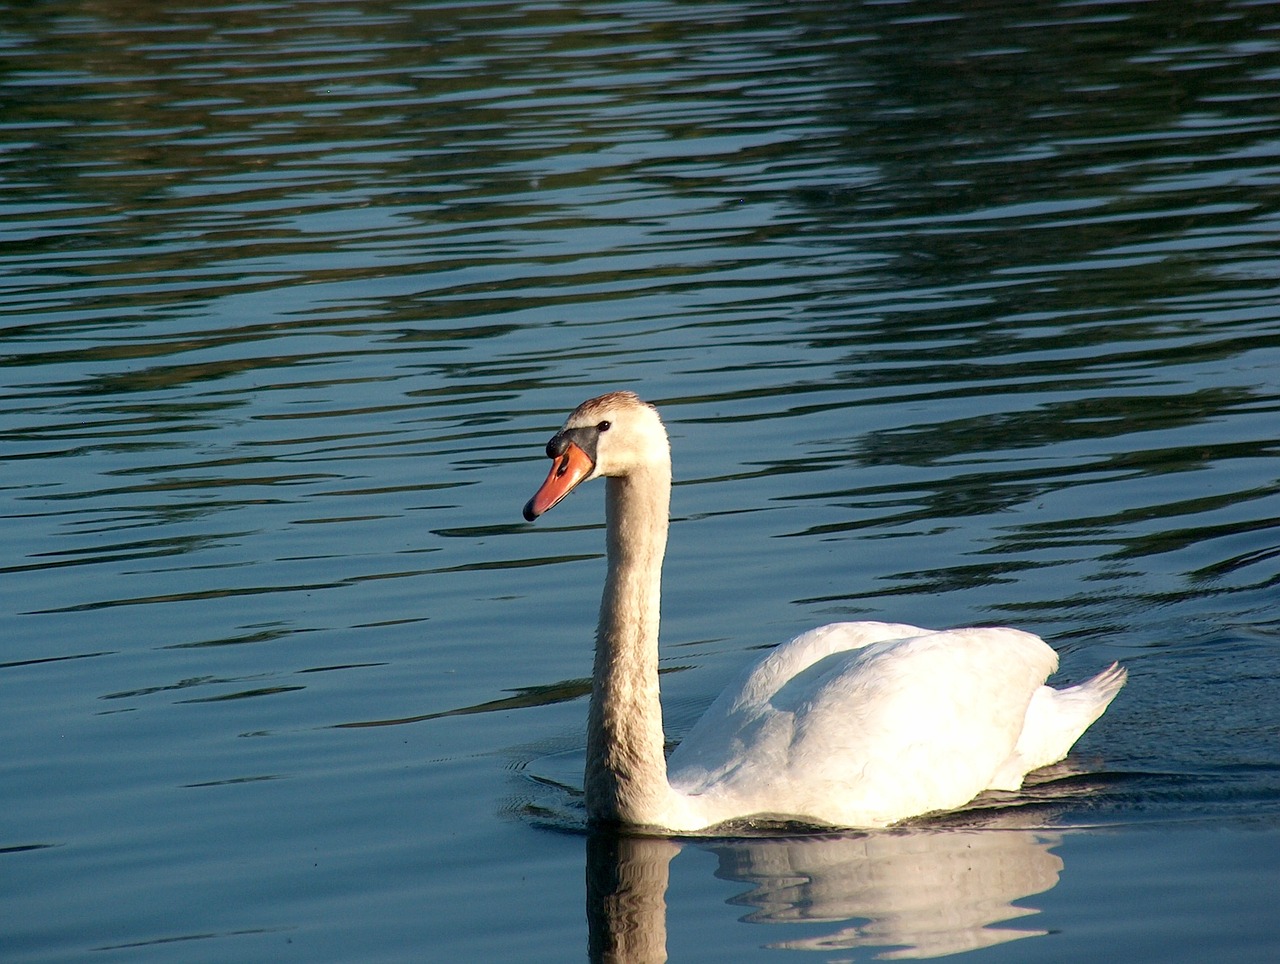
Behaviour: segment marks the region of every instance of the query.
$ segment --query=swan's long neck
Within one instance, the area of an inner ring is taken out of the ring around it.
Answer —
[[[659,825],[673,795],[667,780],[658,675],[658,645],[661,571],[667,536],[671,480],[670,462],[664,462],[606,481],[606,504],[608,571],[602,600],[596,646],[593,689],[588,723],[585,789],[588,816],[594,820],[640,825]]]

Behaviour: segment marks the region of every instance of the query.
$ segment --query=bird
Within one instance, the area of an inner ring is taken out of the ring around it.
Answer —
[[[850,829],[879,828],[936,812],[958,810],[985,790],[1018,790],[1029,772],[1059,761],[1118,694],[1128,674],[1117,662],[1080,684],[1057,690],[1044,682],[1058,667],[1057,653],[1037,635],[1011,628],[926,629],[906,624],[862,621],[821,625],[771,649],[729,684],[666,759],[658,670],[661,576],[668,535],[672,468],[669,438],[658,410],[631,391],[618,390],[584,401],[546,444],[551,470],[522,511],[531,523],[584,482],[604,477],[607,565],[597,631],[587,727],[583,796],[588,823],[676,835],[714,833],[717,828],[779,825]]]

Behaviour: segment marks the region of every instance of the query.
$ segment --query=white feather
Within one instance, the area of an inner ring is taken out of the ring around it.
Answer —
[[[935,630],[876,622],[837,623],[813,629],[770,651],[719,696],[666,763],[664,759],[657,667],[660,571],[666,544],[671,476],[669,446],[658,412],[629,392],[616,392],[582,403],[547,450],[561,453],[573,445],[594,449],[588,478],[606,477],[608,570],[601,610],[588,738],[586,801],[590,818],[677,832],[701,831],[730,821],[766,818],[842,827],[882,827],[916,815],[961,807],[985,789],[1017,789],[1028,771],[1058,761],[1108,705],[1125,681],[1125,671],[1116,664],[1085,683],[1058,691],[1043,684],[1059,663],[1055,652],[1037,636],[1009,628]],[[554,505],[576,481],[560,482],[566,460],[535,497],[537,506]]]

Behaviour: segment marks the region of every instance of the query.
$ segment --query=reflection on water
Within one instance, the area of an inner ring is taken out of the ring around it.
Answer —
[[[829,950],[902,945],[903,950],[881,955],[888,958],[918,958],[942,956],[1046,933],[1040,930],[989,926],[1037,912],[1012,903],[1055,887],[1063,862],[1049,851],[1056,841],[1027,831],[906,831],[835,840],[809,839],[755,845],[755,841],[716,848],[721,860],[721,876],[755,885],[738,901],[757,909],[746,919],[764,924],[809,921],[844,922],[838,929],[818,937],[776,941],[771,946],[794,949]]]
[[[669,838],[633,836],[608,830],[591,833],[587,847],[587,915],[589,927],[588,949],[590,961],[614,964],[658,964],[667,960],[666,896],[670,862],[682,848]]]
[[[1015,902],[1055,887],[1063,864],[1050,850],[1059,842],[1055,835],[1018,830],[912,830],[789,839],[741,839],[710,845],[721,862],[716,876],[751,885],[734,902],[754,909],[744,920],[766,924],[825,923],[838,927],[811,929],[811,936],[768,941],[771,948],[828,952],[864,948],[895,948],[876,955],[883,960],[939,957],[1044,934],[1046,930],[992,925],[1038,913]],[[588,918],[591,925],[591,960],[631,964],[666,961],[666,894],[670,862],[681,848],[671,841],[596,830],[588,841]]]

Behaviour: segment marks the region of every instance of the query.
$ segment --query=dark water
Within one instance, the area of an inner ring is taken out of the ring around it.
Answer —
[[[0,956],[7,960],[577,960],[623,939],[629,960],[845,960],[961,953],[976,961],[1269,961],[1280,951],[1280,696],[1280,15],[1258,3],[766,3],[47,3],[10,5],[0,23],[0,484],[4,555],[0,562]],[[682,842],[583,836],[576,794],[592,633],[602,571],[600,491],[587,491],[529,527],[518,510],[545,472],[540,447],[568,409],[592,393],[625,385],[659,403],[672,431],[677,479],[664,604],[664,702],[675,740],[756,649],[833,618],[1020,625],[1051,640],[1070,679],[1122,659],[1131,682],[1066,763],[1016,795],[993,795],[963,813],[880,834]]]

